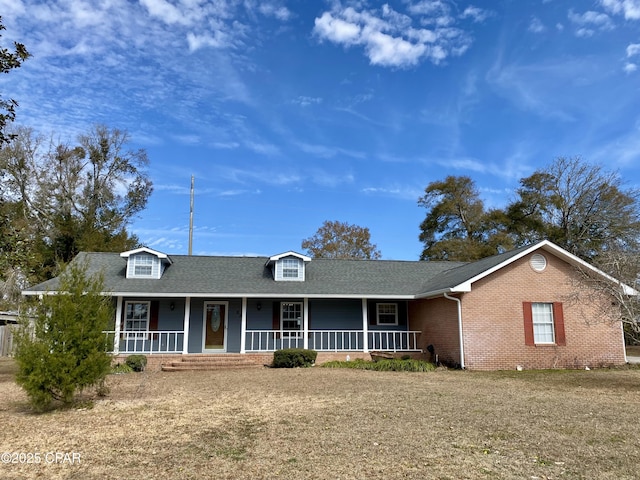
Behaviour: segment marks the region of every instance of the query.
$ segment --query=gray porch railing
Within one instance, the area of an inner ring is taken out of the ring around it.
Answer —
[[[308,330],[308,348],[318,351],[364,351],[364,332],[360,330]],[[246,330],[246,352],[268,352],[286,348],[304,348],[304,331],[262,330]],[[418,344],[419,331],[367,331],[367,338],[368,350],[397,352],[404,351],[419,351]]]
[[[128,354],[137,353],[144,354],[167,353],[182,353],[183,349],[184,331],[133,331],[131,332],[120,332],[119,341],[119,353]],[[109,351],[113,351],[115,331],[104,331],[110,346]]]

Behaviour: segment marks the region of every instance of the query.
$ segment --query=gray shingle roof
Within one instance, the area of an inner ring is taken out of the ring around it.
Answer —
[[[491,269],[516,256],[522,252],[532,247],[526,246],[511,251],[489,257],[484,258],[474,262],[460,264],[443,272],[439,275],[433,277],[421,285],[419,295],[426,295],[432,292],[440,292],[457,286]]]
[[[409,298],[423,291],[423,286],[442,273],[464,264],[459,262],[441,262],[361,260],[315,259],[306,264],[306,281],[274,281],[270,268],[265,267],[269,257],[219,257],[171,255],[172,265],[168,266],[161,279],[126,279],[125,274],[126,260],[116,253],[82,253],[73,261],[89,261],[89,274],[103,272],[106,290],[115,294],[146,294],[158,296],[184,295],[199,296],[211,295],[248,296],[320,296],[335,297],[366,296],[373,297],[396,296]],[[27,289],[25,293],[54,291],[59,283],[56,278]]]

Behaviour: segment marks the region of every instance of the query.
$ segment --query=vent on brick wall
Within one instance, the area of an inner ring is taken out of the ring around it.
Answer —
[[[531,258],[530,260],[530,264],[532,268],[536,271],[540,272],[544,270],[546,267],[547,263],[546,259],[543,255],[539,254],[534,254]]]

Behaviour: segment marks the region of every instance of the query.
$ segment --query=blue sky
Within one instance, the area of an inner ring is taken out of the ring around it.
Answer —
[[[301,240],[312,235],[326,219],[366,226],[385,259],[417,259],[421,251],[418,227],[426,212],[416,205],[427,184],[453,174],[473,177],[488,208],[505,206],[521,179],[561,156],[577,156],[619,172],[628,187],[640,187],[640,0],[508,0],[486,1],[407,0],[387,2],[142,0],[62,1],[0,0],[0,11],[6,28],[1,45],[17,39],[34,55],[20,69],[0,78],[2,94],[19,100],[17,123],[47,134],[72,138],[97,122],[129,131],[132,148],[146,148],[155,189],[147,207],[130,227],[145,245],[167,253],[187,253],[190,177],[195,176],[194,254],[269,255],[300,249]]]

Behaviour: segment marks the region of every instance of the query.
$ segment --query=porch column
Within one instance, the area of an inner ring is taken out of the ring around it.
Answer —
[[[121,327],[122,310],[123,302],[123,296],[118,296],[116,301],[115,324],[115,329],[114,327],[115,332],[114,337],[113,354],[118,356],[119,352],[119,347]]]
[[[363,318],[362,316],[363,326],[363,352],[365,353],[369,352],[368,341],[368,308],[367,299],[363,297],[362,302],[362,312]]]
[[[240,353],[242,354],[246,353],[246,333],[247,311],[247,298],[242,296],[241,319],[241,328],[240,349]]]
[[[188,350],[190,322],[190,297],[185,297],[185,307],[183,325],[184,330],[183,337],[183,354],[187,354]]]
[[[309,341],[308,343],[309,311],[308,298],[305,297],[303,300],[303,348],[308,350]]]

